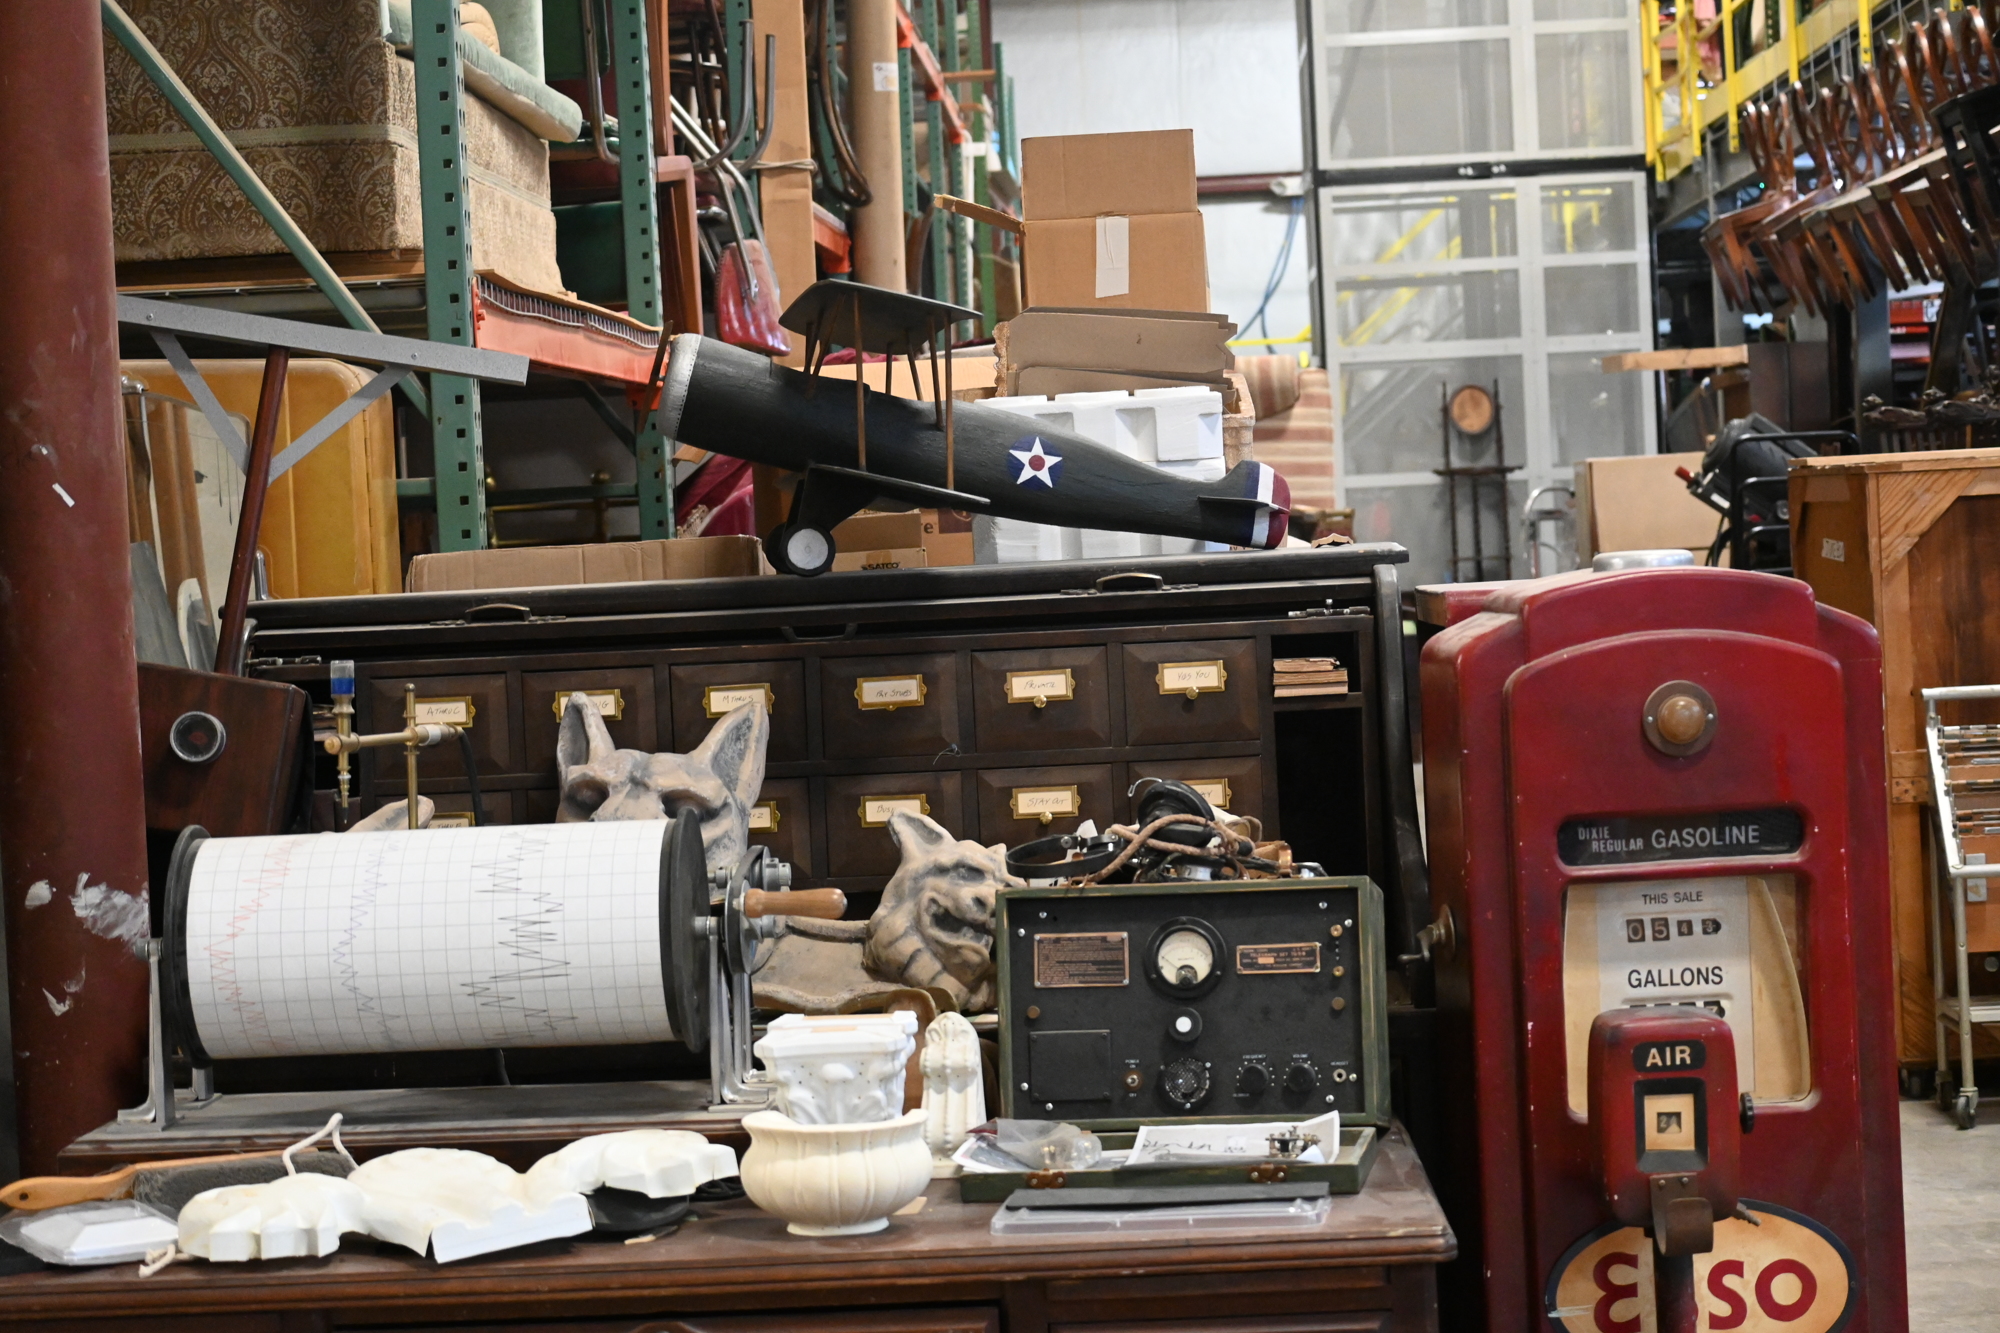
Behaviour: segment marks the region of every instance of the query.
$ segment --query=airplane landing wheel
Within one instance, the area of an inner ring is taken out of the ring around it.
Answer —
[[[785,523],[776,528],[765,540],[765,550],[773,565],[782,572],[804,577],[813,577],[831,569],[836,546],[828,532],[808,526]]]

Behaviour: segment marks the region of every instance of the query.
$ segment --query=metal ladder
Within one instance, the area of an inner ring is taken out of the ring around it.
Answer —
[[[1975,1125],[1979,1096],[1974,1075],[1972,1031],[1976,1025],[2000,1025],[2000,995],[1976,1003],[1971,996],[1966,911],[1968,895],[1985,902],[1989,852],[2000,852],[2000,724],[1944,725],[1939,717],[1939,703],[2000,699],[2000,685],[1927,688],[1921,692],[1926,704],[1925,730],[1940,851],[1934,881],[1930,932],[1937,1053],[1937,1101],[1962,1130]],[[1947,995],[1943,951],[1948,892],[1955,982]],[[1950,1079],[1946,1048],[1947,1022],[1957,1034],[1960,1076],[1955,1088]],[[1990,874],[2000,879],[2000,856]]]

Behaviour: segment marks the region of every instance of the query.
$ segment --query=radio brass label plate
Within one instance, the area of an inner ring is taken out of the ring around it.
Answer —
[[[1129,935],[1125,932],[1037,934],[1034,938],[1034,985],[1041,989],[1052,989],[1125,986],[1129,984]]]
[[[552,711],[559,720],[562,716],[568,700],[572,694],[582,693],[588,703],[601,717],[611,720],[622,720],[625,706],[621,690],[616,688],[607,689],[564,691],[558,692],[552,702]]]
[[[1236,945],[1236,970],[1239,975],[1278,974],[1315,974],[1321,970],[1321,946],[1316,942]]]

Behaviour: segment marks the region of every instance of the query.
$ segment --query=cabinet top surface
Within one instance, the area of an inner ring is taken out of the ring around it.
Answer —
[[[222,1311],[338,1308],[349,1312],[445,1301],[463,1309],[528,1301],[754,1295],[757,1304],[781,1304],[787,1293],[825,1293],[842,1287],[877,1294],[890,1283],[922,1302],[924,1286],[1049,1278],[1120,1277],[1349,1264],[1440,1263],[1454,1256],[1457,1245],[1403,1130],[1389,1132],[1363,1192],[1334,1198],[1327,1222],[1308,1231],[1035,1237],[993,1236],[988,1227],[996,1205],[960,1203],[956,1181],[933,1182],[923,1208],[871,1236],[815,1239],[791,1236],[782,1221],[745,1201],[705,1205],[676,1234],[643,1244],[558,1242],[444,1266],[387,1246],[379,1252],[345,1250],[327,1258],[239,1264],[184,1263],[142,1280],[133,1265],[43,1272],[0,1278],[0,1323],[30,1323],[58,1316],[183,1314]]]

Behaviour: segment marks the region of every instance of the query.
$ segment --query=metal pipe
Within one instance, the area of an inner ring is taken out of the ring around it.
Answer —
[[[0,452],[0,689],[0,756],[0,893],[4,893],[21,1168],[26,1175],[54,1172],[59,1150],[143,1099],[148,991],[146,965],[132,947],[144,937],[146,900],[147,870],[119,379],[101,20],[93,0],[0,4],[0,123],[13,126],[0,150],[0,309]]]
[[[854,279],[859,282],[898,291],[908,291],[902,169],[903,126],[898,81],[897,0],[852,0],[848,3],[845,60],[848,78],[849,117],[858,164],[871,188],[872,202],[855,208],[852,219]]]

